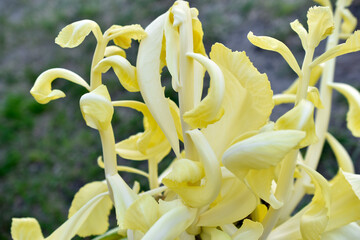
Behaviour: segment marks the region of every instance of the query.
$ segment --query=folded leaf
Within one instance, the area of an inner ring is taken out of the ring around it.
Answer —
[[[306,132],[306,136],[299,144],[299,148],[307,146],[313,143],[317,142],[318,139],[315,132],[315,126],[313,116],[314,107],[312,103],[303,99],[299,104],[279,118],[275,124],[275,129],[280,130],[284,130],[288,129],[299,130]]]
[[[54,68],[46,71],[41,74],[36,80],[30,92],[35,99],[38,103],[45,104],[52,100],[60,98],[65,97],[65,95],[62,91],[57,89],[53,90],[51,89],[51,85],[54,80],[58,78],[62,78],[82,86],[86,88],[86,89],[90,91],[90,87],[85,80],[83,80],[80,76],[73,72],[65,69],[59,68]]]
[[[202,228],[202,231],[200,235],[202,240],[212,240],[216,239],[221,240],[232,240],[232,238],[226,233],[221,230],[220,230],[215,227],[206,227]]]
[[[342,55],[353,52],[359,51],[360,49],[360,30],[357,30],[347,39],[345,43],[340,44],[328,50],[317,58],[311,63],[312,68],[313,67],[324,62],[336,57]]]
[[[44,238],[39,224],[37,220],[33,218],[14,218],[12,219],[11,230],[11,235],[13,239],[14,240],[44,240]]]
[[[355,173],[354,166],[352,161],[348,153],[345,148],[341,145],[341,143],[337,141],[335,137],[333,137],[330,133],[326,133],[326,138],[330,146],[334,153],[339,166],[343,171],[351,173]]]
[[[331,34],[334,28],[334,25],[332,13],[330,8],[328,7],[320,7],[317,6],[310,8],[307,14],[308,32],[308,36],[307,43],[308,47],[312,48],[313,49],[318,46],[321,40],[325,39],[325,38]]]
[[[347,84],[341,83],[333,83],[328,85],[333,88],[345,96],[349,104],[349,110],[347,114],[347,126],[354,136],[359,137],[360,137],[360,93],[353,87]]]
[[[143,28],[139,25],[137,24],[132,24],[134,25],[130,25],[124,26],[114,25],[109,28],[104,35],[105,36],[106,36],[108,41],[113,40],[116,45],[124,49],[130,48],[132,39],[136,40],[140,40],[146,37],[146,33]]]
[[[194,128],[204,128],[208,125],[213,123],[217,121],[223,116],[224,112],[222,107],[222,103],[224,96],[225,88],[224,77],[220,69],[214,62],[200,54],[192,53],[188,53],[187,56],[192,58],[196,60],[200,63],[206,68],[209,73],[210,77],[210,85],[207,96],[193,109],[183,114],[183,119]]]
[[[355,29],[357,25],[357,18],[351,13],[349,9],[346,8],[342,10],[341,15],[343,19],[343,21],[341,27],[341,33],[344,34],[352,34]]]
[[[92,235],[99,235],[104,233],[108,230],[109,224],[108,219],[112,206],[112,202],[109,196],[105,196],[97,205],[89,215],[87,219],[78,231],[77,234],[82,237],[86,237]],[[87,184],[82,187],[75,195],[69,210],[68,218],[70,218],[78,211],[88,202],[97,195],[108,191],[106,182],[99,181],[95,181]]]
[[[314,170],[307,166],[302,164],[298,165],[311,177],[312,181],[315,186],[315,192],[312,200],[305,212],[301,217],[300,224],[300,229],[302,237],[307,240],[314,239],[312,240],[320,239],[327,226],[329,220],[330,210],[330,186],[326,179]]]
[[[157,156],[160,160],[169,153],[171,147],[163,132],[157,124],[146,105],[143,103],[135,101],[117,101],[112,103],[114,106],[127,107],[134,109],[141,112],[144,116],[144,132],[131,136],[127,139],[123,140],[116,144],[116,152],[122,157],[127,159],[138,160],[144,160],[153,158]]]
[[[130,64],[130,62],[123,57],[118,55],[113,56],[107,57],[103,59],[94,67],[93,71],[95,72],[106,73],[111,67],[113,68],[116,75],[122,85],[127,91],[131,92],[135,92],[140,91],[136,76],[136,71],[135,67]]]
[[[157,220],[160,216],[159,215],[159,209],[158,204],[155,199],[151,196],[146,194],[141,196],[136,200],[133,203],[130,207],[126,210],[124,218],[124,228],[129,229],[143,231],[141,232],[146,233]]]
[[[272,93],[271,87],[266,75],[258,72],[244,52],[233,52],[221,44],[217,43],[212,46],[210,55],[211,59],[218,65],[223,73],[225,82],[225,91],[223,103],[224,111],[223,117],[217,122],[208,126],[202,130],[219,160],[227,148],[229,148],[234,140],[241,135],[249,131],[257,130],[266,124],[273,108]]]
[[[80,100],[80,106],[83,117],[85,120],[87,125],[92,128],[100,130],[105,130],[110,126],[114,111],[108,91],[105,85],[101,85],[89,93],[83,95]]]
[[[249,32],[247,36],[247,37],[252,44],[258,47],[266,50],[278,52],[286,61],[288,64],[296,74],[300,77],[302,76],[302,73],[300,68],[295,58],[290,50],[285,44],[278,40],[270,37],[264,36],[256,36],[251,32]]]
[[[296,147],[305,136],[305,132],[294,130],[282,130],[278,131],[263,132],[232,145],[224,154],[222,160],[223,164],[241,180],[245,177],[249,170],[254,169],[266,169],[276,165],[284,158],[286,154]]]
[[[160,55],[162,47],[164,25],[168,12],[155,19],[145,30],[147,35],[140,43],[136,67],[137,65],[137,70],[138,82],[141,92],[143,98],[152,115],[162,130],[169,141],[175,153],[179,158],[180,154],[180,150],[176,128],[170,111],[168,103],[164,95],[164,92],[160,80]]]
[[[55,40],[55,43],[59,45],[64,48],[72,48],[76,47],[81,44],[87,35],[92,31],[98,42],[102,40],[102,34],[100,29],[97,23],[91,20],[81,20],[79,21],[78,21],[68,25],[64,28],[61,31],[58,35]]]
[[[241,220],[248,216],[256,207],[258,201],[256,197],[250,189],[242,182],[237,179],[233,177],[222,181],[222,187],[220,193],[217,198],[204,213],[200,214],[197,226],[210,226],[215,227],[221,225],[230,224],[237,221]]]
[[[125,58],[126,58],[126,52],[121,48],[117,46],[113,45],[111,46],[107,46],[105,50],[104,56],[106,57],[115,56],[121,56]]]
[[[221,184],[221,173],[219,163],[214,153],[208,143],[206,139],[203,135],[199,130],[195,129],[187,132],[189,135],[194,145],[200,160],[203,166],[205,174],[205,179],[204,183],[199,185],[197,183],[196,185],[185,182],[178,182],[176,177],[173,176],[174,173],[171,173],[162,180],[164,184],[170,189],[177,193],[181,198],[188,206],[195,207],[201,207],[211,203],[217,196],[220,190]],[[178,179],[184,179],[182,176]]]
[[[233,240],[240,240],[244,239],[249,240],[258,240],[262,234],[263,232],[263,227],[261,223],[259,222],[255,222],[248,219],[245,219],[241,227],[240,228],[232,237]]]

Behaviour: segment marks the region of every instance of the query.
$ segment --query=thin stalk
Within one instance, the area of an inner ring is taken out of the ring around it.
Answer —
[[[101,77],[101,71],[100,73],[94,71],[95,66],[104,58],[105,50],[108,43],[108,40],[105,38],[100,39],[102,40],[98,40],[93,57],[92,61],[90,79],[90,89],[93,90],[95,89],[102,84]]]
[[[149,177],[149,181],[150,189],[155,189],[159,187],[158,176],[158,162],[156,158],[157,157],[150,159],[149,158],[148,163]]]
[[[180,43],[179,66],[180,70],[179,72],[181,87],[179,90],[179,101],[181,121],[184,143],[186,158],[193,159],[195,150],[193,146],[192,142],[190,138],[185,132],[191,129],[190,125],[186,123],[183,119],[183,114],[190,110],[194,109],[194,64],[193,60],[187,57],[186,54],[193,51],[193,42],[192,21],[191,16],[190,9],[187,3],[179,0],[179,7],[181,6],[185,14],[185,18],[179,28],[180,34]]]
[[[111,176],[117,174],[117,164],[115,148],[115,142],[112,125],[110,123],[110,125],[107,129],[103,130],[99,130],[100,135],[102,144],[103,154],[104,163],[105,175],[107,176]]]
[[[319,139],[317,143],[310,145],[306,153],[305,160],[305,164],[316,170],[318,165],[324,144],[326,135],[328,129],[331,111],[332,91],[328,86],[328,84],[333,82],[334,78],[335,66],[336,60],[335,58],[326,62],[324,66],[320,84],[320,95],[324,108],[322,109],[318,109],[316,114],[315,121],[316,134]],[[294,191],[294,193],[290,199],[288,205],[284,209],[282,215],[282,220],[288,218],[305,195],[304,185],[310,182],[310,178],[306,175],[300,180],[296,181]],[[326,51],[336,46],[339,42],[341,21],[342,21],[341,12],[344,8],[344,1],[340,0],[337,4],[334,17],[334,33],[327,39]]]
[[[265,240],[276,225],[280,217],[281,212],[284,207],[288,202],[293,184],[294,178],[293,178],[297,160],[299,150],[292,150],[284,159],[281,168],[275,192],[275,197],[285,205],[278,209],[270,208],[263,221],[264,230],[260,240]],[[314,48],[310,48],[305,51],[305,55],[302,67],[302,72],[303,76],[300,80],[299,85],[297,92],[295,106],[302,100],[307,98],[307,90],[309,85],[310,77],[311,70],[310,65],[312,61],[314,53]]]

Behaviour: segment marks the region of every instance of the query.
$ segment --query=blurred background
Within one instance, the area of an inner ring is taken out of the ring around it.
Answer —
[[[92,34],[76,49],[63,49],[53,42],[60,30],[68,24],[81,19],[95,20],[104,31],[113,24],[122,25],[138,23],[145,28],[150,22],[169,8],[173,2],[169,0],[109,0],[105,1],[93,0],[0,0],[0,206],[0,239],[9,239],[11,217],[33,217],[39,220],[45,237],[66,220],[68,209],[74,195],[85,183],[96,180],[103,180],[104,176],[103,170],[97,166],[96,159],[101,153],[101,143],[97,132],[86,126],[81,114],[78,101],[85,92],[81,87],[59,79],[54,82],[53,86],[64,91],[68,97],[43,105],[36,103],[29,91],[38,75],[49,68],[62,67],[73,71],[88,80],[92,56],[96,42]],[[220,42],[234,50],[245,50],[259,71],[267,73],[274,92],[279,93],[287,88],[296,77],[281,56],[275,53],[261,50],[251,45],[246,38],[248,32],[253,31],[255,35],[265,35],[274,37],[286,43],[301,64],[304,55],[297,35],[291,30],[289,23],[297,18],[306,26],[306,13],[308,8],[315,4],[309,0],[191,0],[191,6],[198,8],[204,31],[204,40],[208,54],[213,43]],[[345,116],[347,109],[346,99],[335,93],[334,98],[335,103],[330,128],[331,133],[345,145],[353,159],[358,173],[360,172],[360,156],[359,139],[354,138],[346,128]],[[113,121],[117,142],[142,130],[142,116],[135,111],[123,109],[118,109]],[[360,89],[360,53],[354,53],[338,58],[335,81],[351,83],[355,88]],[[113,74],[104,75],[104,82],[109,86],[113,100],[128,99],[142,100],[138,93],[126,93]],[[319,168],[324,177],[330,178],[337,172],[337,166],[331,151],[326,144]],[[127,174],[122,174],[128,182],[139,181],[144,189],[148,188],[145,178]],[[132,48],[126,51],[129,61],[135,65],[138,44],[134,42]],[[147,164],[143,162],[135,162],[119,159],[120,164],[139,167],[146,169]],[[350,10],[359,20],[360,12],[360,0],[354,0]],[[287,110],[289,106],[275,108],[275,116],[272,120]],[[160,170],[165,168],[168,160],[160,164]],[[172,98],[171,89],[167,87],[166,94]],[[323,43],[318,49],[320,54],[324,47]]]

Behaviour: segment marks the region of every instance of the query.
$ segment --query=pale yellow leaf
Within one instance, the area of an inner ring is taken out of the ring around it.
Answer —
[[[265,36],[256,36],[251,32],[249,32],[247,36],[247,37],[252,44],[260,48],[271,51],[274,51],[280,54],[285,60],[295,73],[300,77],[302,76],[302,73],[297,61],[290,50],[285,44],[278,40],[274,38]]]
[[[360,137],[360,94],[357,89],[347,84],[341,83],[333,83],[328,85],[333,88],[342,94],[347,100],[349,105],[349,109],[347,113],[347,126],[354,136],[359,137]]]
[[[341,11],[341,15],[343,19],[343,21],[341,27],[341,33],[344,34],[352,34],[355,29],[357,25],[357,18],[351,13],[349,9],[346,8]]]
[[[72,48],[76,47],[81,44],[87,35],[92,31],[96,37],[97,41],[101,41],[102,39],[102,34],[100,29],[97,23],[91,20],[82,20],[78,21],[68,25],[62,29],[56,38],[54,42],[64,48]]]
[[[233,240],[240,240],[244,239],[249,240],[258,240],[262,234],[263,232],[263,225],[259,222],[255,222],[248,219],[245,219],[243,222],[242,226],[239,229],[232,237]]]
[[[113,46],[107,46],[105,49],[104,57],[105,55],[105,57],[116,56],[118,55],[123,57],[126,58],[126,52],[121,48],[115,45],[111,45]]]
[[[308,46],[307,45],[307,38],[308,34],[306,30],[300,22],[296,19],[296,20],[290,23],[291,28],[297,33],[301,41],[303,49],[305,49],[306,50]]]
[[[216,43],[212,47],[210,55],[211,59],[219,66],[224,75],[225,85],[225,93],[223,102],[224,114],[222,118],[217,122],[208,126],[202,130],[219,160],[220,160],[226,149],[230,147],[233,141],[239,136],[249,131],[257,130],[266,124],[273,108],[272,93],[271,87],[266,75],[258,72],[244,52],[233,52],[220,43]]]
[[[223,116],[224,112],[222,105],[223,100],[225,91],[224,77],[220,69],[214,62],[200,54],[192,53],[188,53],[187,56],[192,58],[196,60],[203,65],[208,72],[210,76],[210,85],[207,96],[193,109],[189,111],[184,113],[183,118],[186,122],[194,128],[204,128],[208,125],[213,123],[217,121]]]
[[[62,78],[79,85],[84,87],[90,91],[90,87],[85,80],[83,80],[80,76],[73,72],[65,69],[59,68],[54,68],[46,71],[41,74],[36,80],[30,92],[37,102],[44,104],[48,103],[49,101],[64,97],[66,95],[60,90],[52,90],[51,85],[54,80],[58,78]]]
[[[330,146],[334,153],[339,166],[343,171],[351,173],[355,173],[354,166],[354,165],[348,153],[338,140],[329,133],[327,133],[326,136],[326,138]]]
[[[167,17],[167,12],[156,19],[145,29],[147,36],[140,43],[137,60],[137,72],[138,82],[141,92],[143,98],[152,115],[162,130],[169,141],[176,155],[179,157],[180,155],[179,141],[174,121],[171,114],[168,103],[164,95],[164,92],[160,80],[160,55],[162,47],[164,24]]]
[[[124,49],[130,48],[132,39],[136,40],[140,40],[139,41],[145,37],[146,37],[146,33],[143,28],[139,25],[138,24],[134,24],[132,25],[123,26],[115,25],[111,26],[105,33],[104,35],[107,39],[108,41],[113,40],[116,45]]]
[[[334,25],[332,13],[330,8],[328,7],[320,7],[316,6],[310,8],[307,14],[308,31],[307,46],[311,49],[313,49],[317,47],[321,40],[325,39],[325,38],[331,34],[334,28]]]
[[[33,218],[12,218],[11,231],[11,235],[13,240],[44,240],[44,238],[39,224],[37,220]]]
[[[232,238],[226,233],[221,230],[220,230],[215,227],[205,227],[201,229],[203,230],[202,231],[200,235],[202,240],[232,240]]]
[[[92,211],[85,222],[78,231],[77,234],[82,237],[86,237],[92,235],[99,235],[104,233],[108,230],[109,224],[108,219],[112,206],[112,202],[109,196],[105,196],[97,205]],[[68,218],[70,218],[78,211],[88,202],[97,195],[108,191],[106,182],[96,181],[97,182],[92,182],[85,185],[76,193],[72,202],[71,206],[69,210]]]
[[[130,64],[130,62],[123,57],[118,55],[114,55],[114,56],[107,57],[103,59],[95,66],[93,70],[94,72],[105,73],[112,67],[118,79],[122,85],[127,91],[132,92],[136,92],[140,91],[136,75],[136,68]]]

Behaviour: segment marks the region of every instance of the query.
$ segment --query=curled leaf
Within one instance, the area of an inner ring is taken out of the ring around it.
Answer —
[[[130,64],[130,62],[123,57],[118,55],[113,56],[107,57],[103,59],[94,67],[93,71],[95,72],[106,73],[111,67],[113,68],[116,75],[122,85],[127,91],[132,92],[136,92],[140,91],[136,76],[136,71],[135,67]]]
[[[76,47],[81,44],[87,35],[92,31],[96,37],[97,41],[101,41],[102,39],[102,34],[100,29],[97,23],[91,20],[82,20],[78,21],[68,25],[64,28],[60,32],[54,42],[64,48],[72,48]]]
[[[360,137],[360,93],[353,87],[347,84],[341,83],[333,83],[328,85],[333,88],[345,96],[349,104],[349,110],[347,114],[347,126],[354,136],[359,137]]]
[[[136,40],[140,40],[146,37],[146,33],[143,28],[139,25],[138,24],[134,24],[132,25],[128,25],[124,26],[114,25],[109,28],[104,35],[105,36],[106,36],[108,41],[113,40],[116,45],[124,49],[130,48],[132,39]]]
[[[311,63],[311,67],[313,67],[324,62],[341,55],[347,54],[348,53],[355,52],[360,50],[360,30],[356,30],[351,36],[347,38],[346,42],[338,45],[328,50],[317,58]]]
[[[264,36],[256,36],[251,32],[249,32],[247,36],[247,37],[252,44],[258,47],[266,50],[278,52],[286,61],[288,64],[296,74],[300,77],[302,77],[302,73],[300,68],[294,56],[290,50],[285,44],[278,40],[270,37]]]
[[[64,97],[66,96],[62,91],[57,89],[53,90],[51,89],[51,85],[54,80],[58,78],[62,78],[82,86],[86,88],[86,89],[90,91],[90,87],[85,80],[83,80],[80,76],[73,72],[65,69],[59,68],[54,68],[46,71],[41,74],[36,80],[30,92],[37,102],[44,104],[48,103],[49,101]]]
[[[183,119],[194,128],[204,128],[208,125],[217,121],[221,118],[224,113],[222,106],[222,102],[224,97],[225,87],[224,78],[222,72],[218,66],[214,62],[200,54],[192,53],[188,53],[187,56],[193,58],[202,64],[206,68],[209,73],[210,77],[210,85],[207,96],[193,109],[183,114]]]
[[[355,173],[354,166],[352,161],[348,153],[338,140],[329,133],[327,133],[326,136],[326,138],[330,146],[334,153],[339,166],[343,171],[351,173]]]
[[[80,100],[80,106],[83,117],[85,120],[87,125],[92,128],[100,130],[105,130],[110,126],[114,111],[108,91],[105,85],[101,85],[89,93],[83,95]]]
[[[111,46],[107,46],[105,49],[104,57],[105,55],[105,57],[116,56],[118,55],[123,57],[126,58],[126,52],[121,48],[117,46],[113,45]]]

